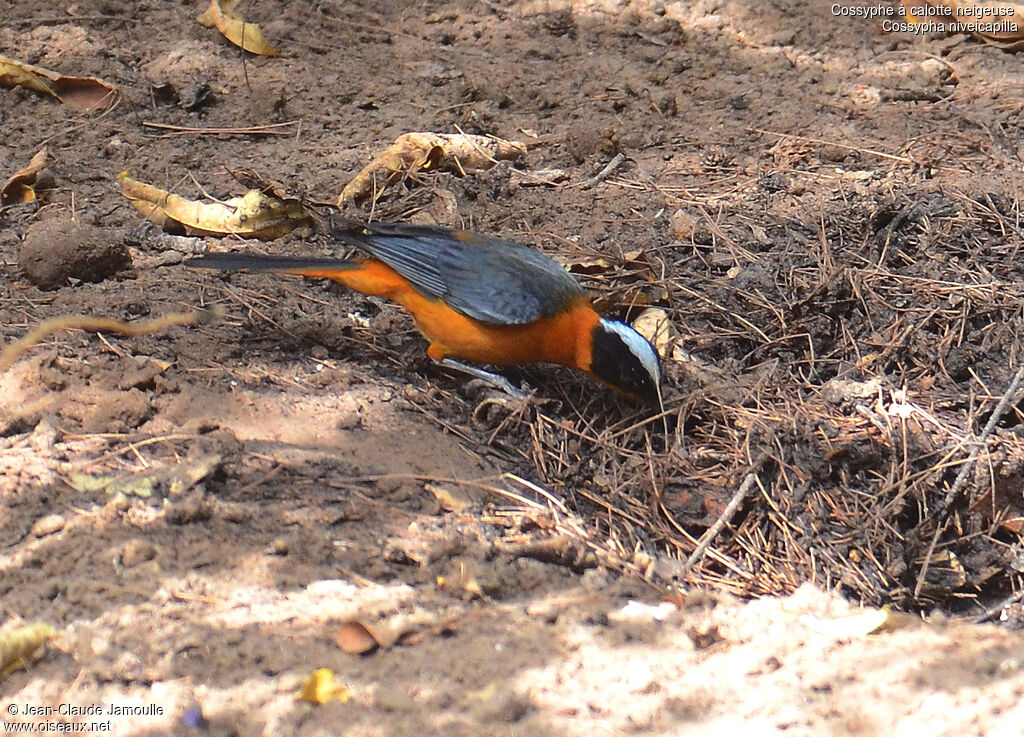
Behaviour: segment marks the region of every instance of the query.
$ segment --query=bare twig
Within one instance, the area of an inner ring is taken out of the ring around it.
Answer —
[[[918,598],[925,583],[931,559],[939,538],[946,528],[952,507],[963,487],[989,437],[1011,404],[1016,404],[1021,383],[1024,378],[1024,367],[1021,367],[1014,376],[1006,391],[994,410],[982,432],[974,443],[972,451],[961,467],[959,472],[943,501],[942,507],[939,511],[940,517],[922,565],[914,591],[914,597]]]
[[[587,180],[581,185],[583,189],[590,189],[608,178],[626,159],[625,155],[620,152],[616,154],[598,174]]]
[[[62,330],[77,329],[95,332],[111,332],[131,336],[145,335],[160,331],[170,327],[200,324],[219,318],[223,313],[218,308],[188,313],[173,313],[145,322],[129,323],[110,318],[83,316],[64,316],[48,319],[41,323],[27,335],[9,345],[0,352],[0,373],[10,367],[24,352],[50,335]]]
[[[285,122],[246,127],[202,128],[197,127],[179,126],[148,121],[142,121],[142,127],[171,131],[164,136],[191,135],[279,135],[284,136],[291,135],[291,130],[283,130],[300,125],[299,120]]]
[[[696,548],[683,566],[682,575],[686,576],[703,558],[708,548],[731,521],[733,517],[743,503],[756,481],[761,468],[768,457],[767,453],[763,453],[755,462],[752,469],[747,475],[718,519],[701,537]]]

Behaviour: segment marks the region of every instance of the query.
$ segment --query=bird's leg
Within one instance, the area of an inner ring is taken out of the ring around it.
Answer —
[[[504,392],[515,399],[520,400],[526,399],[527,394],[517,388],[505,377],[455,359],[445,357],[438,361],[439,365],[457,370],[473,377],[492,387]]]

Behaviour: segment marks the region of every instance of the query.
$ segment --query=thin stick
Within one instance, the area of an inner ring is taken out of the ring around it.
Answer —
[[[185,135],[189,134],[206,135],[250,135],[254,134],[271,135],[290,135],[290,131],[283,131],[278,129],[299,125],[299,120],[248,127],[204,128],[196,127],[179,126],[148,121],[143,121],[141,126],[150,128],[171,131],[170,135]]]
[[[943,502],[943,506],[940,512],[941,516],[925,557],[914,591],[915,600],[919,595],[925,582],[931,559],[940,536],[946,528],[952,506],[965,483],[989,437],[1011,403],[1015,403],[1024,374],[1023,365],[1014,376],[1003,396],[977,440],[969,456],[962,466]]]
[[[993,606],[987,609],[981,614],[974,618],[972,622],[978,624],[985,622],[1000,614],[1005,609],[1015,603],[1019,602],[1024,596],[1024,589],[1014,593],[1004,599]]]
[[[582,189],[589,189],[595,186],[609,177],[626,159],[625,155],[620,152],[614,156],[602,170],[595,176],[585,181],[582,185]]]
[[[753,468],[747,475],[734,495],[718,519],[702,536],[696,548],[684,565],[681,574],[685,577],[701,561],[710,545],[730,522],[737,511],[756,482],[761,467],[767,458],[767,454],[763,453],[755,462]]]
[[[173,313],[145,322],[129,323],[110,318],[83,316],[62,316],[45,320],[24,337],[12,343],[0,351],[0,373],[10,367],[20,355],[50,335],[63,330],[78,329],[96,332],[112,332],[130,336],[146,335],[163,330],[169,327],[202,324],[218,318],[224,313],[217,308],[210,310],[202,310],[189,313]]]

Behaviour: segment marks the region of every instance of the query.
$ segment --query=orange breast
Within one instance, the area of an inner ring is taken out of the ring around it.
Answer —
[[[479,363],[506,365],[547,362],[588,370],[591,362],[590,337],[599,319],[589,301],[582,297],[557,315],[527,325],[499,326],[484,324],[455,311],[442,301],[428,298],[414,289],[392,269],[379,261],[368,259],[360,262],[360,268],[344,271],[330,270],[320,274],[304,272],[308,276],[320,276],[332,279],[360,292],[389,299],[399,303],[411,313],[423,335],[431,342],[428,353],[436,361],[448,356]]]

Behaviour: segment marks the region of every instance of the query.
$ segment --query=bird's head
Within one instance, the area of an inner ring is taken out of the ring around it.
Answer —
[[[595,378],[616,390],[654,405],[659,405],[661,376],[659,357],[652,345],[637,331],[625,323],[601,318],[593,330],[591,338],[591,362],[589,371]]]

